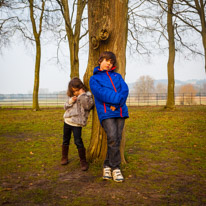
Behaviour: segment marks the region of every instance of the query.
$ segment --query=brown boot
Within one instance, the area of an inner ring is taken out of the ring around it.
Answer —
[[[89,166],[86,160],[86,152],[85,148],[78,148],[78,151],[80,159],[81,170],[84,171],[88,170]]]
[[[61,165],[65,165],[68,164],[68,155],[69,145],[62,145],[62,154]]]

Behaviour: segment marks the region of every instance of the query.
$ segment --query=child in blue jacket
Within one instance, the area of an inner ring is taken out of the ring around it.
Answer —
[[[125,119],[129,117],[128,114],[128,109],[126,105],[126,101],[128,96],[128,87],[120,74],[115,72],[116,57],[114,53],[106,51],[100,55],[99,61],[98,59],[99,66],[94,68],[93,75],[90,79],[90,87],[95,99],[95,103],[99,119],[101,124],[105,131],[107,135],[107,153],[103,168],[103,179],[112,179],[117,182],[122,182],[124,179],[121,173],[120,166],[121,163],[120,146]]]

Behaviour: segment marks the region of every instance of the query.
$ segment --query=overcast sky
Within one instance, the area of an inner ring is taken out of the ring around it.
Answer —
[[[30,51],[20,44],[9,49],[4,50],[3,56],[0,56],[0,94],[21,93],[32,93],[33,89],[34,77],[35,51]],[[49,92],[54,92],[66,90],[69,80],[69,56],[62,57],[63,61],[62,63],[63,69],[58,66],[54,61],[48,60],[52,57],[54,57],[56,51],[51,48],[46,47],[46,51],[42,52],[42,56],[40,76],[40,89],[48,89]],[[150,62],[146,59],[136,58],[136,54],[131,57],[127,54],[126,77],[126,82],[129,83],[135,82],[140,76],[144,75],[148,75],[156,79],[167,79],[167,58],[166,54],[153,57]],[[199,57],[189,61],[182,58],[180,59],[177,55],[175,65],[175,79],[179,80],[202,79],[206,79],[206,76],[204,70],[204,59]],[[80,55],[80,78],[82,79],[84,73],[87,65],[88,55],[86,52],[89,50],[83,49]]]

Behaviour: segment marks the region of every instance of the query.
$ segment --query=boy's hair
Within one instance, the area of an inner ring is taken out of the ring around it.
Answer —
[[[68,86],[67,95],[70,97],[74,96],[73,91],[72,87],[73,88],[78,89],[78,90],[83,89],[86,93],[88,90],[87,88],[83,83],[78,77],[74,77],[69,83]]]
[[[107,60],[111,60],[111,62],[113,65],[114,67],[116,63],[116,57],[114,53],[109,51],[104,51],[100,56],[98,61],[99,65],[105,58]]]

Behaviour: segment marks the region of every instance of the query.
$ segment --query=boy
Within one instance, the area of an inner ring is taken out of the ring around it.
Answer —
[[[98,59],[99,66],[94,68],[93,76],[90,79],[90,87],[95,99],[95,103],[99,119],[101,124],[105,131],[107,135],[107,153],[103,168],[103,179],[112,179],[117,182],[122,182],[124,179],[121,173],[120,168],[121,161],[120,150],[120,146],[122,135],[122,131],[124,126],[125,118],[128,118],[128,109],[126,105],[126,101],[128,94],[128,87],[121,75],[115,72],[116,57],[113,52],[104,51],[100,56],[99,61]]]

